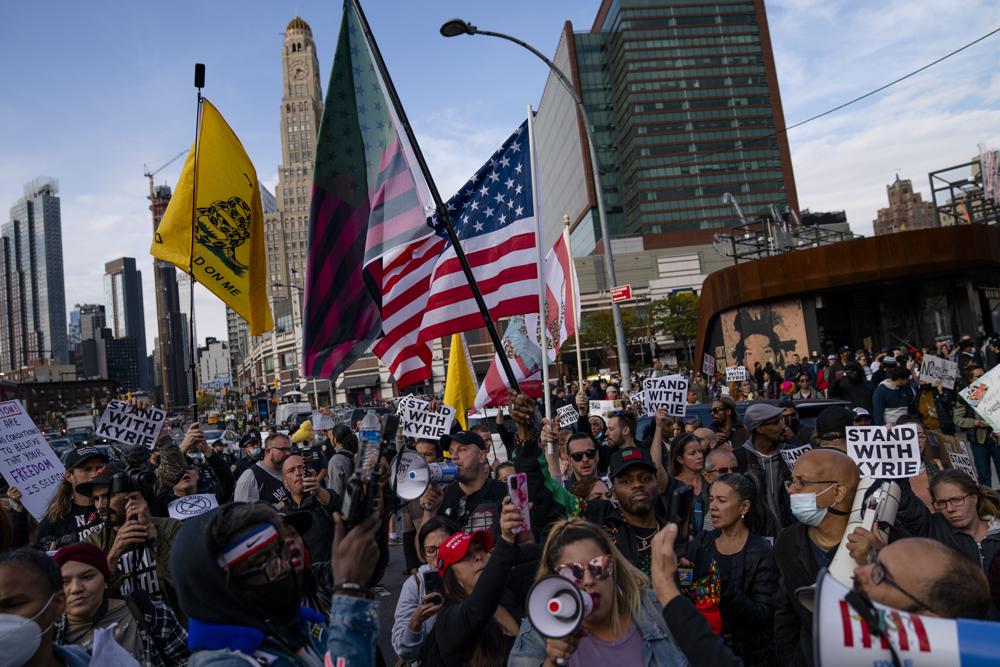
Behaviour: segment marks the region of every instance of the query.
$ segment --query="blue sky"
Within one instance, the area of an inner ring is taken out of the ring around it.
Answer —
[[[40,174],[57,177],[61,186],[67,303],[103,302],[103,263],[123,255],[136,257],[143,271],[148,343],[155,337],[155,305],[148,248],[151,231],[142,165],[158,166],[191,144],[194,124],[193,62],[207,63],[207,93],[242,139],[264,183],[274,185],[280,153],[281,30],[296,13],[313,26],[324,86],[330,70],[341,10],[337,0],[285,2],[212,0],[165,3],[53,2],[1,3],[0,14],[0,196],[0,216],[21,195],[23,183]],[[521,120],[526,103],[537,104],[546,74],[543,65],[513,45],[484,37],[444,39],[436,31],[444,20],[459,15],[482,27],[516,34],[551,55],[564,21],[571,20],[578,31],[589,29],[600,0],[405,2],[401,0],[367,0],[364,8],[443,195],[459,187]],[[869,233],[877,209],[886,205],[884,188],[898,172],[928,196],[927,171],[969,160],[981,143],[1000,148],[1000,36],[995,37],[874,99],[789,133],[800,205],[813,210],[846,209],[854,231]],[[878,3],[826,0],[771,0],[767,5],[786,120],[793,123],[896,78],[1000,24],[1000,7],[985,0],[942,3],[925,0],[888,0]],[[223,306],[200,287],[196,302],[199,335],[226,336]],[[156,177],[172,186],[180,170],[180,160]]]

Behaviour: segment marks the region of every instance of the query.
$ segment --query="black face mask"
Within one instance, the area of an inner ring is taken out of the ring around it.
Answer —
[[[296,621],[299,617],[299,610],[301,598],[297,579],[292,569],[286,575],[276,580],[252,585],[244,585],[243,593],[247,600],[258,609],[268,611],[267,615],[279,624],[286,624]]]

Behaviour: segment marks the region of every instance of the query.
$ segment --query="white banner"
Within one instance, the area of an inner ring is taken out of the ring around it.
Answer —
[[[96,428],[96,436],[113,440],[128,445],[143,445],[150,449],[154,446],[164,424],[166,414],[163,410],[151,407],[140,411],[123,401],[111,399]]]
[[[748,378],[747,370],[745,366],[740,366],[736,367],[727,367],[725,370],[727,383],[732,382],[741,382],[747,380]]]
[[[622,408],[622,400],[589,400],[589,414],[599,416],[606,419],[614,412]]]
[[[25,411],[21,403],[15,400],[0,403],[0,471],[8,484],[22,492],[21,503],[37,521],[42,519],[65,474],[64,466]]]
[[[442,403],[438,405],[436,411],[428,410],[429,402],[413,396],[409,396],[401,400],[399,406],[403,436],[428,439],[439,439],[444,435],[450,432],[455,416],[455,409]]]
[[[213,494],[196,494],[178,498],[168,504],[168,510],[170,518],[180,520],[184,520],[204,513],[218,506],[217,497]]]
[[[920,450],[917,429],[911,423],[890,428],[883,426],[847,426],[846,430],[848,454],[858,465],[862,478],[891,479],[910,477],[919,473],[921,468]]]
[[[575,405],[569,404],[558,408],[557,412],[560,428],[574,427],[577,423],[579,418],[579,413]]]
[[[659,408],[666,408],[669,416],[683,418],[685,414],[687,405],[688,379],[680,375],[672,375],[667,377],[647,378],[644,383],[647,415],[654,415]]]

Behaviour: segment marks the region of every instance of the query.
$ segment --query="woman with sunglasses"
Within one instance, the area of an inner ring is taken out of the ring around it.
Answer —
[[[687,664],[664,623],[662,611],[650,586],[649,579],[625,559],[602,528],[582,519],[574,518],[560,521],[552,527],[542,553],[535,580],[553,574],[565,577],[589,595],[593,603],[592,611],[583,620],[580,630],[572,637],[561,640],[544,638],[527,619],[523,622],[508,663],[512,667],[554,667],[558,665],[670,666]]]
[[[722,636],[736,655],[741,657],[747,666],[766,666],[778,664],[774,650],[773,627],[778,587],[778,572],[770,544],[760,534],[765,528],[765,510],[759,500],[757,490],[750,478],[738,473],[722,474],[712,483],[709,494],[709,511],[714,528],[698,534],[693,540],[707,551],[718,565],[722,589],[720,607],[723,629]]]
[[[1000,552],[1000,499],[994,490],[976,483],[967,473],[954,469],[948,469],[939,472],[932,477],[930,484],[932,505],[936,512],[932,513],[910,489],[908,480],[899,480],[902,491],[900,504],[896,517],[896,524],[912,535],[931,538],[959,550],[973,560],[987,575],[994,555]],[[851,552],[856,561],[863,564],[870,549],[882,547],[871,533],[858,529],[853,533],[854,544]]]
[[[531,565],[537,560],[538,550],[534,545],[519,545],[515,540],[521,528],[521,515],[508,498],[504,498],[500,521],[501,539],[495,544],[489,531],[480,530],[471,534],[456,532],[439,546],[436,560],[437,570],[443,580],[444,602],[433,628],[424,641],[420,655],[421,667],[470,665],[480,667],[505,665],[524,613],[522,608],[526,590],[519,591],[514,587],[528,577],[518,575],[517,566]]]
[[[803,372],[798,374],[796,381],[796,390],[792,396],[792,400],[813,400],[821,397],[819,392],[813,388],[808,374]]]

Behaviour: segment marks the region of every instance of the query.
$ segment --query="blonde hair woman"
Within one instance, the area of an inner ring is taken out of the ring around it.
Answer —
[[[509,667],[606,664],[625,665],[685,665],[686,661],[666,627],[660,606],[646,576],[624,558],[603,528],[579,518],[570,518],[557,523],[550,530],[537,571],[536,580],[552,574],[565,577],[592,597],[593,608],[575,635],[564,639],[545,639],[527,618],[523,621],[508,662]]]

